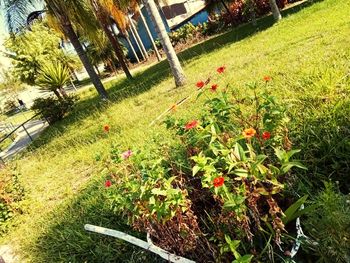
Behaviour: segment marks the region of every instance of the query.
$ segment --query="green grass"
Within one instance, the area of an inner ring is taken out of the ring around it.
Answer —
[[[138,149],[152,144],[152,139],[165,140],[171,138],[162,125],[149,126],[150,122],[175,102],[192,93],[198,80],[215,74],[215,69],[223,64],[227,65],[227,72],[219,83],[220,88],[229,82],[233,88],[246,92],[244,84],[253,81],[260,81],[265,74],[272,76],[271,92],[282,101],[289,106],[295,128],[301,135],[295,138],[304,138],[308,120],[303,114],[320,112],[349,96],[349,73],[350,49],[349,34],[350,26],[348,18],[350,7],[347,1],[324,0],[326,1],[296,7],[287,11],[286,16],[279,24],[273,25],[272,17],[266,17],[258,21],[258,29],[248,24],[186,50],[179,55],[187,76],[188,84],[180,89],[175,89],[166,60],[135,74],[135,80],[117,79],[106,84],[112,97],[109,105],[101,104],[93,89],[88,89],[81,92],[81,100],[74,112],[63,121],[49,128],[36,142],[30,151],[15,162],[22,183],[26,191],[26,199],[21,204],[24,212],[13,221],[15,227],[0,241],[14,246],[24,262],[151,262],[156,260],[149,254],[111,238],[85,232],[82,227],[86,223],[100,225],[128,232],[132,232],[122,219],[112,213],[103,195],[103,162],[94,161],[97,154],[106,159],[113,143],[124,149]],[[191,100],[179,108],[176,115],[192,118],[199,113],[201,102]],[[111,125],[111,131],[108,136],[102,132],[102,127],[105,123]]]
[[[0,143],[0,151],[2,150],[6,150],[13,142],[14,141],[10,138],[6,138],[5,140]]]
[[[34,116],[34,112],[30,110],[26,110],[28,111],[21,111],[13,115],[9,116],[4,116],[1,118],[4,122],[9,123],[10,123],[16,127],[18,125],[26,121]]]

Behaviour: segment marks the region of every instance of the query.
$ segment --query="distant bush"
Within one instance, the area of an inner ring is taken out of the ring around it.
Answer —
[[[24,191],[23,187],[19,183],[17,175],[8,169],[5,168],[1,171],[0,176],[0,234],[6,233],[7,226],[7,222],[14,216],[16,212],[20,212],[20,208],[18,202],[22,200],[24,195]]]
[[[17,109],[17,105],[15,101],[13,99],[9,99],[5,101],[3,110],[4,110],[5,113],[10,115],[14,113]]]
[[[51,124],[62,119],[67,113],[73,109],[75,102],[79,99],[75,96],[69,96],[62,100],[54,97],[42,98],[38,98],[35,100],[33,105],[31,109],[35,112],[40,114],[42,118],[44,118]]]
[[[242,0],[237,0],[232,2],[229,6],[230,13],[223,9],[221,13],[212,12],[208,17],[207,22],[195,26],[191,23],[188,23],[175,30],[168,33],[170,39],[173,46],[175,47],[181,44],[192,44],[199,41],[205,37],[219,33],[225,30],[230,26],[236,26],[254,19],[266,14],[271,11],[269,0],[250,0],[246,1]],[[285,5],[289,3],[287,0],[276,0],[277,4],[281,9],[285,7]],[[159,40],[156,40],[156,46],[161,49],[161,44]],[[292,2],[300,1],[301,0],[296,0]]]
[[[222,13],[222,18],[225,22],[226,25],[238,25],[245,22],[251,21],[255,17],[259,17],[266,14],[271,11],[269,0],[251,0],[247,1],[239,0],[235,0],[229,7],[230,13],[226,12]],[[276,0],[277,5],[280,9],[284,8],[287,3],[287,0]]]

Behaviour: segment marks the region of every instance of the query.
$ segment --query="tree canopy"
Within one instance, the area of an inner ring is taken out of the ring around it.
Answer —
[[[18,34],[15,38],[10,37],[6,40],[5,45],[7,51],[6,55],[12,59],[13,71],[14,76],[24,83],[31,85],[35,84],[37,78],[42,65],[49,61],[59,61],[65,64],[70,68],[79,67],[76,59],[70,54],[65,53],[59,44],[61,40],[57,34],[42,22],[37,22],[32,25],[30,30],[26,30]]]

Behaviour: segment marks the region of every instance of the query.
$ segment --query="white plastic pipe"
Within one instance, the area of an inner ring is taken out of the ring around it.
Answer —
[[[165,250],[154,245],[150,239],[148,234],[147,237],[148,242],[146,242],[133,236],[127,234],[123,232],[118,231],[102,227],[86,224],[84,227],[85,230],[97,233],[114,237],[125,241],[142,248],[146,250],[150,251],[158,255],[164,259],[174,263],[194,263],[196,262],[170,253]]]

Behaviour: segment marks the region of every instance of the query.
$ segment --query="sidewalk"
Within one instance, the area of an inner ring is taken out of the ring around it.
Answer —
[[[4,160],[6,160],[10,159],[16,154],[20,152],[26,148],[31,142],[32,141],[26,132],[23,128],[20,128],[17,132],[16,134],[17,136],[15,140],[7,149],[0,153],[0,157]],[[32,138],[33,139],[37,138],[40,134],[48,125],[47,123],[41,120],[33,120],[31,121],[30,121],[24,125],[26,129]]]

